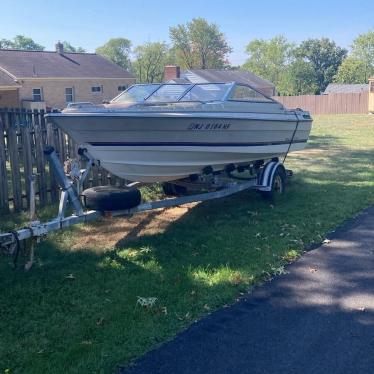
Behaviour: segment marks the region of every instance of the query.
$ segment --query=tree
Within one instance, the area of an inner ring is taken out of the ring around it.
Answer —
[[[371,73],[366,64],[361,60],[357,59],[353,57],[347,57],[342,63],[339,67],[337,73],[334,78],[334,82],[339,83],[345,83],[349,84],[360,83],[367,83],[368,77],[374,73],[374,69],[371,69]]]
[[[17,36],[12,39],[14,40],[2,39],[0,41],[0,48],[12,49],[29,50],[43,50],[46,48],[45,47],[37,43],[32,39],[23,35],[15,35]]]
[[[72,46],[69,42],[65,41],[62,42],[64,49],[65,52],[85,53],[87,51],[81,47],[76,47]]]
[[[168,48],[166,44],[158,42],[150,43],[151,42],[143,44],[137,47],[134,52],[135,56],[135,61],[133,61],[133,70],[139,82],[145,82],[150,83],[157,82],[161,82],[163,78],[164,67],[168,62]]]
[[[356,65],[360,65],[361,74],[364,69],[364,75],[365,77],[364,82],[367,82],[367,80],[374,72],[374,31],[368,31],[367,33],[359,35],[353,42],[351,56],[355,59]],[[357,64],[359,60],[362,64]]]
[[[315,72],[311,64],[301,59],[297,59],[287,66],[287,67],[281,78],[279,83],[277,87],[278,91],[282,95],[297,95],[314,94],[318,91],[318,87],[316,83],[316,77]]]
[[[196,68],[206,69],[211,68],[224,68],[227,64],[226,56],[233,50],[228,45],[223,33],[221,33],[217,25],[213,23],[208,23],[204,18],[194,18],[192,21],[185,24],[170,28],[170,36],[180,65],[189,69]]]
[[[337,46],[334,42],[327,38],[323,38],[319,39],[310,39],[302,42],[296,51],[296,56],[303,59],[305,61],[310,63],[314,71],[316,78],[316,83],[318,88],[317,93],[323,92],[329,83],[331,83],[339,67],[347,54],[347,50]]]
[[[180,65],[184,68],[188,68],[190,69],[196,67],[198,62],[197,63],[196,55],[193,51],[193,47],[189,37],[189,33],[186,26],[182,25],[178,25],[169,29],[170,37],[173,43],[173,49],[176,59]]]
[[[2,38],[4,39],[0,39],[0,49],[8,49],[13,48],[12,45],[12,41],[8,39],[6,39]]]
[[[131,49],[131,41],[125,38],[112,38],[106,43],[102,46],[97,48],[95,53],[99,54],[115,63],[125,69],[130,69],[130,59],[129,57]]]
[[[33,39],[26,37],[22,35],[16,35],[16,36],[13,40],[12,44],[12,48],[26,50],[43,50],[46,48],[45,47],[33,41]]]
[[[249,54],[249,58],[242,67],[261,77],[270,81],[278,86],[283,78],[282,78],[286,71],[288,65],[291,61],[293,56],[294,45],[288,42],[286,38],[282,36],[277,36],[269,40],[257,39],[252,40],[246,47],[246,52]]]

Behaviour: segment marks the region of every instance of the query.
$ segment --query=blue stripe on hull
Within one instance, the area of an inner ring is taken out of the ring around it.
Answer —
[[[88,144],[99,147],[102,146],[194,146],[215,147],[220,146],[227,147],[236,146],[234,147],[247,146],[258,146],[279,145],[290,144],[290,141],[280,141],[276,142],[267,142],[245,143],[213,143],[191,142],[89,142]],[[291,144],[300,143],[305,143],[308,141],[305,139],[303,140],[294,140]]]

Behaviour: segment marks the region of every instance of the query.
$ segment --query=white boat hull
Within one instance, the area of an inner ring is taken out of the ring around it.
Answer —
[[[210,166],[215,170],[222,170],[227,164],[247,164],[257,160],[263,160],[283,156],[289,151],[296,151],[304,148],[311,128],[311,119],[296,118],[295,114],[233,113],[207,112],[201,113],[142,113],[141,118],[137,113],[125,112],[127,113],[86,114],[57,114],[50,116],[51,120],[67,133],[78,143],[85,147],[94,158],[100,161],[100,165],[115,175],[128,180],[149,183],[181,179],[193,174],[200,174],[205,167]],[[289,144],[293,138],[293,145]]]
[[[243,147],[218,147],[201,149],[202,147],[160,147],[156,149],[149,147],[120,147],[122,146],[100,149],[88,146],[88,151],[101,161],[101,166],[108,170],[119,177],[134,181],[148,182],[148,183],[181,179],[193,174],[201,174],[203,168],[210,165],[215,171],[224,169],[225,165],[232,164],[247,164],[253,161],[278,157],[285,155],[288,149],[288,145],[275,145],[273,146]],[[302,150],[305,145],[301,143],[292,144],[291,151]],[[125,159],[126,163],[121,162]]]

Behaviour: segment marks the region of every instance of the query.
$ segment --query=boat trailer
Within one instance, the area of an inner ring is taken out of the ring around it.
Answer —
[[[27,226],[18,230],[0,233],[0,249],[12,257],[15,267],[21,247],[29,246],[29,260],[25,263],[24,270],[29,270],[33,265],[36,244],[50,232],[64,229],[73,225],[97,220],[103,217],[111,217],[128,216],[145,211],[182,205],[195,202],[199,202],[226,197],[241,191],[249,189],[254,189],[271,194],[280,170],[286,176],[292,176],[292,170],[286,170],[281,162],[277,159],[272,159],[262,166],[259,174],[249,178],[236,178],[229,173],[227,180],[223,180],[216,190],[194,194],[141,203],[133,208],[109,211],[87,210],[83,205],[81,199],[83,184],[95,162],[86,149],[79,149],[79,155],[86,161],[86,167],[80,170],[77,163],[72,166],[70,172],[67,174],[56,152],[53,147],[47,146],[44,151],[61,190],[58,213],[55,218],[43,223],[36,219],[35,208],[35,200],[34,175],[30,179],[30,221]],[[66,216],[68,203],[73,210],[73,214]],[[138,184],[132,183],[126,187],[134,188]]]

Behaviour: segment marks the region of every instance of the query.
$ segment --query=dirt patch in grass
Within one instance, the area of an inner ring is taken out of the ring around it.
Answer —
[[[154,235],[162,233],[174,222],[181,218],[185,214],[197,204],[195,203],[182,206],[140,213],[127,218],[104,218],[100,221],[82,226],[80,226],[72,242],[71,249],[81,249],[89,247],[99,252],[105,251],[106,249],[125,245],[128,242],[140,237]]]

